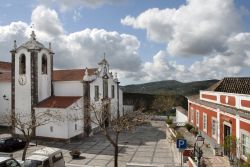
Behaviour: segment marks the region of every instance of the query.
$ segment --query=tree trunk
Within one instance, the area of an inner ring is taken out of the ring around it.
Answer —
[[[114,155],[114,167],[118,167],[118,143],[115,147],[114,145],[115,150]]]
[[[26,142],[23,152],[22,157],[22,161],[24,161],[26,157],[27,150],[30,142],[29,140],[26,140]]]
[[[118,160],[119,146],[118,142],[119,132],[117,132],[115,138],[116,136],[115,141],[114,149],[115,147],[114,158],[114,167],[118,167]]]

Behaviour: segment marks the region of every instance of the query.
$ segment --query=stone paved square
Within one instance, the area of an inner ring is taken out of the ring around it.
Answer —
[[[178,153],[171,151],[173,150],[170,145],[166,139],[166,130],[165,123],[161,121],[152,121],[147,125],[139,127],[134,131],[121,134],[119,142],[119,155],[118,159],[119,163],[119,167],[125,167],[127,163],[147,164],[156,165],[176,167],[180,165],[179,164]],[[113,153],[114,148],[106,139],[101,133],[97,133],[91,137],[76,141],[70,141],[70,143],[41,142],[38,141],[38,146],[30,146],[28,150],[27,155],[28,156],[36,150],[47,146],[59,148],[62,150],[67,167],[80,167],[105,166],[112,167],[114,158],[113,157]],[[69,153],[71,149],[75,149],[77,148],[82,152],[81,159],[72,160],[72,159]],[[22,154],[22,150],[14,152],[14,158],[21,159]]]

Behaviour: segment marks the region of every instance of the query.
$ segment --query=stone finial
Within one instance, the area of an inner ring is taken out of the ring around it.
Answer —
[[[32,35],[30,35],[32,40],[36,40],[36,35],[34,31],[34,29],[31,34]]]
[[[51,52],[52,49],[51,42],[49,42],[49,49]]]
[[[85,71],[84,78],[83,76],[83,81],[91,81],[91,76],[89,76],[88,68],[86,68]]]
[[[88,72],[88,68],[86,67],[85,71],[85,75],[88,76],[89,75]]]
[[[14,45],[13,46],[15,50],[17,47],[16,40],[14,40]]]
[[[114,77],[114,81],[117,82],[118,82],[117,72],[115,72]]]

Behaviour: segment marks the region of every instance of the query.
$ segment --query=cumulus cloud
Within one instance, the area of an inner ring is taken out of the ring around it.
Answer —
[[[54,58],[55,68],[74,68],[97,67],[97,64],[103,57],[105,51],[106,57],[109,61],[112,69],[124,71],[138,71],[141,65],[141,61],[138,50],[140,43],[136,37],[128,34],[120,34],[117,32],[112,32],[101,29],[86,29],[76,32],[67,34],[64,29],[56,11],[40,5],[33,10],[30,24],[22,22],[14,22],[6,26],[0,26],[1,37],[0,38],[0,45],[3,52],[1,55],[9,56],[9,51],[13,45],[13,40],[17,40],[19,44],[26,41],[29,37],[30,31],[31,33],[30,25],[35,24],[34,28],[37,35],[37,39],[43,43],[48,46],[48,42],[52,42],[52,46],[55,53]]]
[[[162,51],[161,49],[158,53],[153,56],[153,61],[151,62],[147,62],[144,64],[142,69],[143,73],[143,80],[147,81],[158,80],[178,80],[187,81],[190,75],[190,74],[184,65],[177,64],[175,61],[168,61],[168,56],[166,52],[167,51]]]
[[[240,18],[235,8],[232,0],[209,0],[205,1],[197,0],[187,0],[186,4],[181,6],[177,9],[171,9],[167,8],[161,10],[157,8],[150,9],[142,13],[138,17],[127,16],[121,20],[122,24],[131,26],[138,29],[145,29],[149,39],[158,42],[162,42],[166,43],[168,52],[172,55],[206,55],[216,51],[223,51],[227,49],[224,42],[232,32],[238,32],[239,26]]]
[[[20,22],[12,22],[10,25],[0,26],[0,48],[1,60],[10,60],[9,52],[13,45],[13,40],[17,39],[18,45],[27,40],[31,31],[30,26],[34,24],[34,28],[37,35],[37,39],[48,46],[48,42],[52,42],[52,47],[55,53],[54,62],[56,68],[75,68],[96,67],[98,62],[102,59],[105,51],[106,56],[110,63],[112,69],[118,72],[123,81],[135,79],[139,82],[172,79],[183,81],[187,81],[220,78],[227,76],[240,76],[243,69],[250,67],[250,33],[247,32],[243,33],[239,32],[240,28],[239,22],[240,18],[236,12],[232,0],[226,0],[209,0],[202,2],[199,0],[188,0],[186,5],[181,6],[177,9],[149,9],[137,17],[128,16],[121,20],[122,24],[146,30],[149,39],[156,42],[166,43],[167,50],[160,50],[157,54],[153,56],[152,61],[142,62],[140,55],[138,53],[140,46],[140,42],[135,36],[127,34],[121,34],[115,31],[108,31],[104,29],[84,29],[76,32],[68,33],[65,30],[58,14],[55,10],[39,5],[33,10],[30,23]],[[169,61],[169,55],[201,55],[204,57],[199,61],[195,61],[190,67],[180,64],[175,61]]]
[[[60,35],[62,35],[64,32],[61,21],[59,19],[58,15],[56,11],[48,8],[42,5],[38,5],[33,11],[31,17],[31,23],[37,31],[38,34],[42,40],[52,40],[52,38],[57,37]]]
[[[61,36],[60,39],[55,42],[58,57],[55,56],[56,64],[57,62],[58,67],[85,67],[83,66],[95,67],[99,61],[103,58],[104,52],[106,55],[106,57],[109,61],[113,69],[117,69],[125,71],[138,71],[140,67],[141,61],[139,56],[137,50],[140,44],[136,37],[131,35],[124,34],[120,34],[116,32],[109,32],[103,29],[86,29],[81,31]],[[66,61],[64,58],[71,59]]]
[[[14,41],[16,39],[18,39],[18,41],[22,41],[27,38],[26,37],[27,32],[26,32],[29,27],[29,25],[28,24],[24,22],[19,21],[17,22],[13,22],[9,25],[4,26],[0,26],[0,50],[1,60],[8,61],[9,61],[11,56],[10,55],[9,51],[12,49],[13,49]]]
[[[209,0],[205,1],[195,0],[187,0],[185,5],[175,8],[158,9],[158,8],[149,9],[135,17],[129,15],[120,20],[123,25],[131,26],[136,29],[141,29],[146,30],[148,39],[155,42],[166,43],[166,53],[172,56],[202,56],[201,60],[193,62],[190,67],[183,67],[185,73],[188,73],[192,75],[181,75],[178,69],[173,66],[167,59],[163,59],[158,54],[154,56],[153,62],[149,62],[145,64],[144,69],[157,69],[156,66],[160,67],[171,68],[165,71],[166,76],[172,76],[166,71],[173,71],[176,75],[171,78],[177,77],[180,80],[197,80],[218,78],[219,79],[228,76],[241,76],[243,70],[250,67],[250,32],[242,33],[241,31],[242,27],[241,20],[241,16],[247,14],[246,10],[241,9],[236,9],[233,0]],[[156,75],[147,75],[151,78],[165,78],[162,76],[157,76],[155,71],[152,73]],[[164,71],[164,68],[157,68],[161,71]]]

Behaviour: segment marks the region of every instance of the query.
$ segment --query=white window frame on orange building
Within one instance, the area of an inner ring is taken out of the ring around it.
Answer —
[[[195,108],[191,107],[191,122],[194,123],[194,109]]]
[[[244,160],[247,160],[247,155],[244,155],[243,152],[243,146],[247,148],[248,152],[247,150],[248,154],[250,154],[250,133],[248,131],[241,129],[240,132],[240,137],[241,143],[240,141],[241,145],[241,152],[240,150],[241,154],[241,158]],[[243,135],[247,136],[248,140],[247,143],[242,143],[244,142],[243,139]]]
[[[199,110],[196,110],[196,126],[199,127],[199,124],[200,120],[199,122],[200,115]]]
[[[212,129],[211,127],[212,132],[213,133],[211,133],[213,138],[217,140],[218,130],[218,122],[216,118],[214,117],[212,117],[211,121]]]
[[[208,123],[207,114],[206,113],[203,113],[203,116],[202,116],[203,119],[202,119],[202,128],[204,132],[206,132],[207,133],[207,123]],[[204,121],[204,117],[206,117],[206,121]],[[204,125],[206,125],[206,127]],[[205,124],[204,124],[205,123]]]

